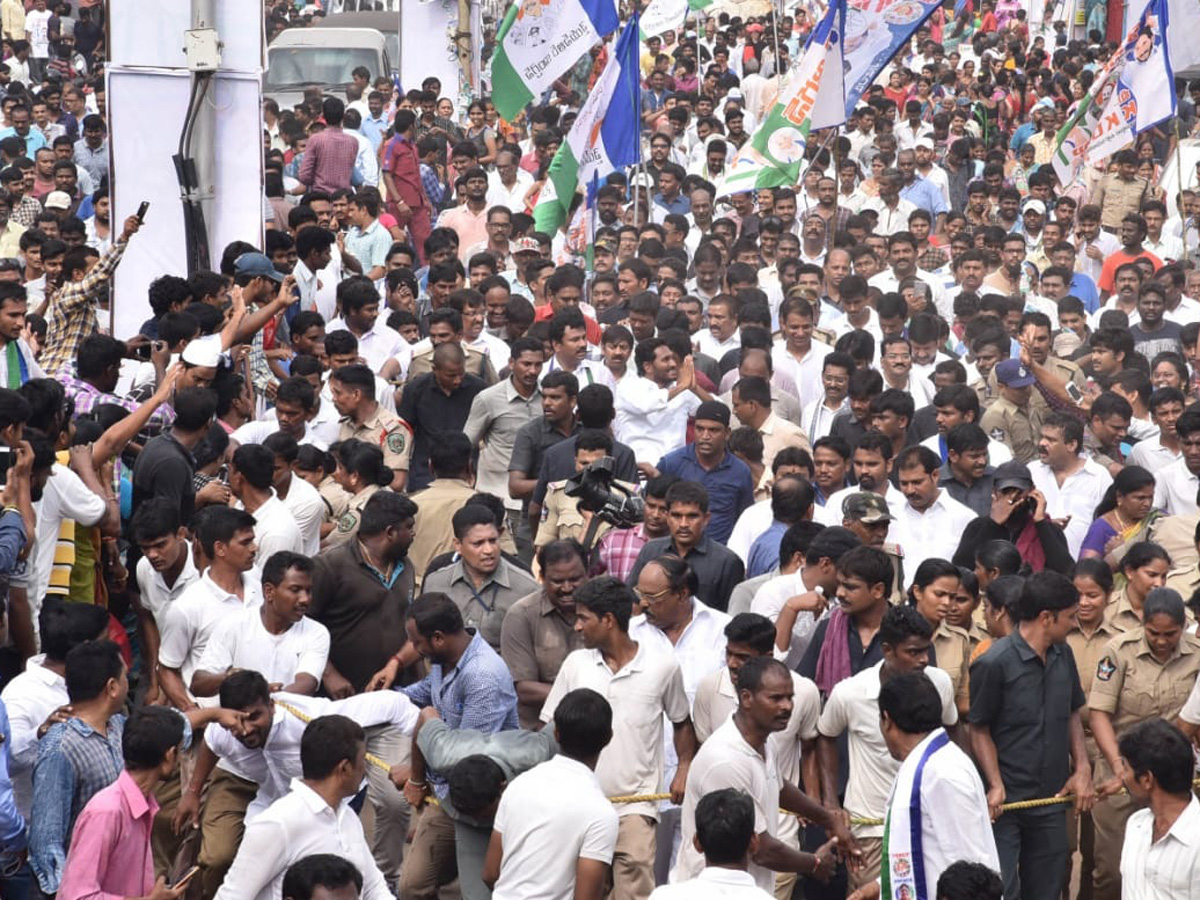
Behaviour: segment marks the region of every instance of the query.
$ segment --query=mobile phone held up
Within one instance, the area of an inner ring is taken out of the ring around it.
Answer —
[[[144,223],[146,213],[150,205],[149,201],[143,201],[139,206],[136,216],[139,225]]]

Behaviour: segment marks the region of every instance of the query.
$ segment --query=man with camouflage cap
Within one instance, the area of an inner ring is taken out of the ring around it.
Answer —
[[[889,529],[894,519],[883,496],[869,492],[858,492],[847,495],[842,502],[843,525],[858,536],[864,544],[881,550],[886,553],[892,562],[895,575],[890,603],[897,604],[903,602],[903,587],[904,582],[903,551],[898,545],[887,541]]]

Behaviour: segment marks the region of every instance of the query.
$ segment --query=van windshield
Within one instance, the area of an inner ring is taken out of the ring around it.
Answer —
[[[312,84],[327,86],[347,85],[352,82],[351,71],[361,65],[373,73],[379,66],[378,52],[368,47],[351,48],[330,46],[300,46],[296,47],[276,47],[270,49],[265,88],[277,90]]]

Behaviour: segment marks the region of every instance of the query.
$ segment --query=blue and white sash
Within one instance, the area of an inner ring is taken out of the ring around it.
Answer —
[[[926,746],[916,767],[903,766],[898,774],[885,818],[882,848],[881,883],[881,900],[935,900],[928,892],[922,842],[921,780],[925,766],[932,756],[949,744],[949,736],[942,730]]]

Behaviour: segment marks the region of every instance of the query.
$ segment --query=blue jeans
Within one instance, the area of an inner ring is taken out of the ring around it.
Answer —
[[[36,900],[42,896],[41,891],[35,885],[35,880],[28,862],[23,862],[13,874],[0,877],[0,900]]]

